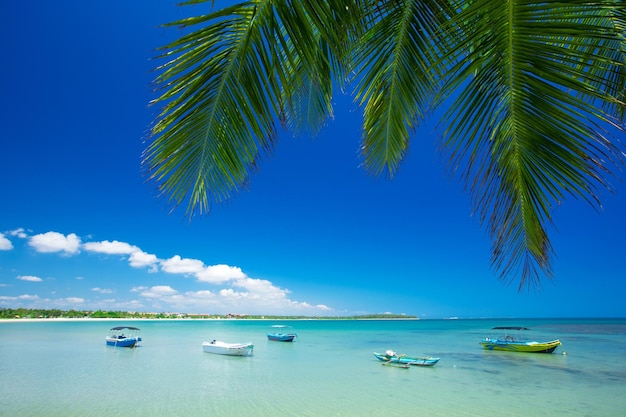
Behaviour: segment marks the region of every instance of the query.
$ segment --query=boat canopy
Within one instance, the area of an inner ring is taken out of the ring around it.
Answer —
[[[140,330],[140,329],[136,327],[126,326],[118,326],[110,329],[111,330],[122,330],[126,329],[131,330]]]
[[[521,326],[495,326],[497,327],[493,327],[493,329],[502,330],[530,330],[529,328]]]

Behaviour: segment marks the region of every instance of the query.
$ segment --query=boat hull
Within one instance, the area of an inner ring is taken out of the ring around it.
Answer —
[[[487,350],[533,353],[553,353],[561,344],[560,340],[556,340],[545,342],[537,342],[535,341],[527,342],[511,340],[489,339],[485,339],[479,343]]]
[[[440,358],[432,357],[418,357],[403,355],[390,355],[374,352],[374,356],[381,361],[385,363],[392,363],[415,366],[433,366],[437,364]]]
[[[240,344],[242,343],[228,343],[217,341],[210,342],[204,342],[202,345],[204,352],[208,353],[231,356],[251,356],[253,353],[253,345],[250,343]]]
[[[122,338],[106,337],[106,345],[116,347],[128,347],[130,348],[135,347],[142,341],[141,337],[130,337]]]
[[[295,334],[272,333],[268,333],[267,336],[268,340],[272,341],[285,342],[293,342],[293,341],[296,336]]]

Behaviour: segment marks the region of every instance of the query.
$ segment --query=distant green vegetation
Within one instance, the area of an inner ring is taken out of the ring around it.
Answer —
[[[230,314],[225,315],[213,314],[164,313],[166,312],[156,313],[113,311],[105,311],[99,310],[95,311],[71,310],[68,311],[56,309],[28,309],[20,308],[16,309],[4,308],[0,308],[0,319],[9,319],[74,318],[113,319],[234,319],[249,320],[253,319],[282,320],[312,319],[335,320],[347,320],[351,319],[358,320],[395,319],[417,319],[417,316],[412,316],[400,314],[374,314],[354,316],[296,316],[262,315]]]

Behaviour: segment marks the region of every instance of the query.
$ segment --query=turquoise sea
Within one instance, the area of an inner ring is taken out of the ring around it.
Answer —
[[[81,321],[9,321],[0,323],[0,416],[204,416],[488,416],[620,416],[626,414],[626,319],[518,319],[370,321],[340,320],[256,321],[232,320],[146,320],[110,321],[93,319]],[[523,334],[538,340],[558,338],[564,344],[553,354],[532,354],[486,351],[477,343],[484,337],[496,335],[493,326],[525,326],[531,329]],[[389,349],[412,355],[430,355],[442,358],[435,367],[395,368],[381,365],[371,353]],[[110,327],[124,324],[142,328],[142,346],[132,349],[106,347],[104,339]],[[227,357],[202,352],[201,342],[214,339],[230,342],[254,342],[253,357]],[[299,337],[294,343],[269,342],[265,336],[273,324],[289,324]]]

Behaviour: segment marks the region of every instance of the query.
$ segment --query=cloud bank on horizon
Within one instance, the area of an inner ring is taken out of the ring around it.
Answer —
[[[136,245],[115,240],[85,241],[73,233],[67,235],[53,231],[33,235],[21,228],[0,234],[0,251],[16,250],[12,238],[25,240],[28,246],[37,254],[57,254],[71,262],[71,258],[80,256],[83,252],[108,256],[117,256],[133,270],[144,270],[146,274],[157,274],[155,280],[165,280],[159,273],[174,275],[187,280],[192,277],[198,290],[182,291],[169,284],[139,285],[132,287],[126,298],[88,299],[84,295],[56,298],[36,294],[4,295],[2,289],[12,287],[10,283],[0,284],[0,307],[79,309],[161,312],[176,312],[214,314],[238,313],[244,314],[309,315],[333,315],[333,309],[323,304],[314,305],[289,299],[290,290],[278,287],[268,280],[249,277],[239,267],[222,264],[207,265],[200,259],[182,258],[179,254],[166,259],[144,251]],[[37,284],[46,281],[45,277],[24,274],[15,276],[16,280]],[[118,293],[117,282],[109,282],[114,288],[92,287],[91,292],[95,294],[114,294]],[[80,281],[85,281],[85,277],[76,277]]]

